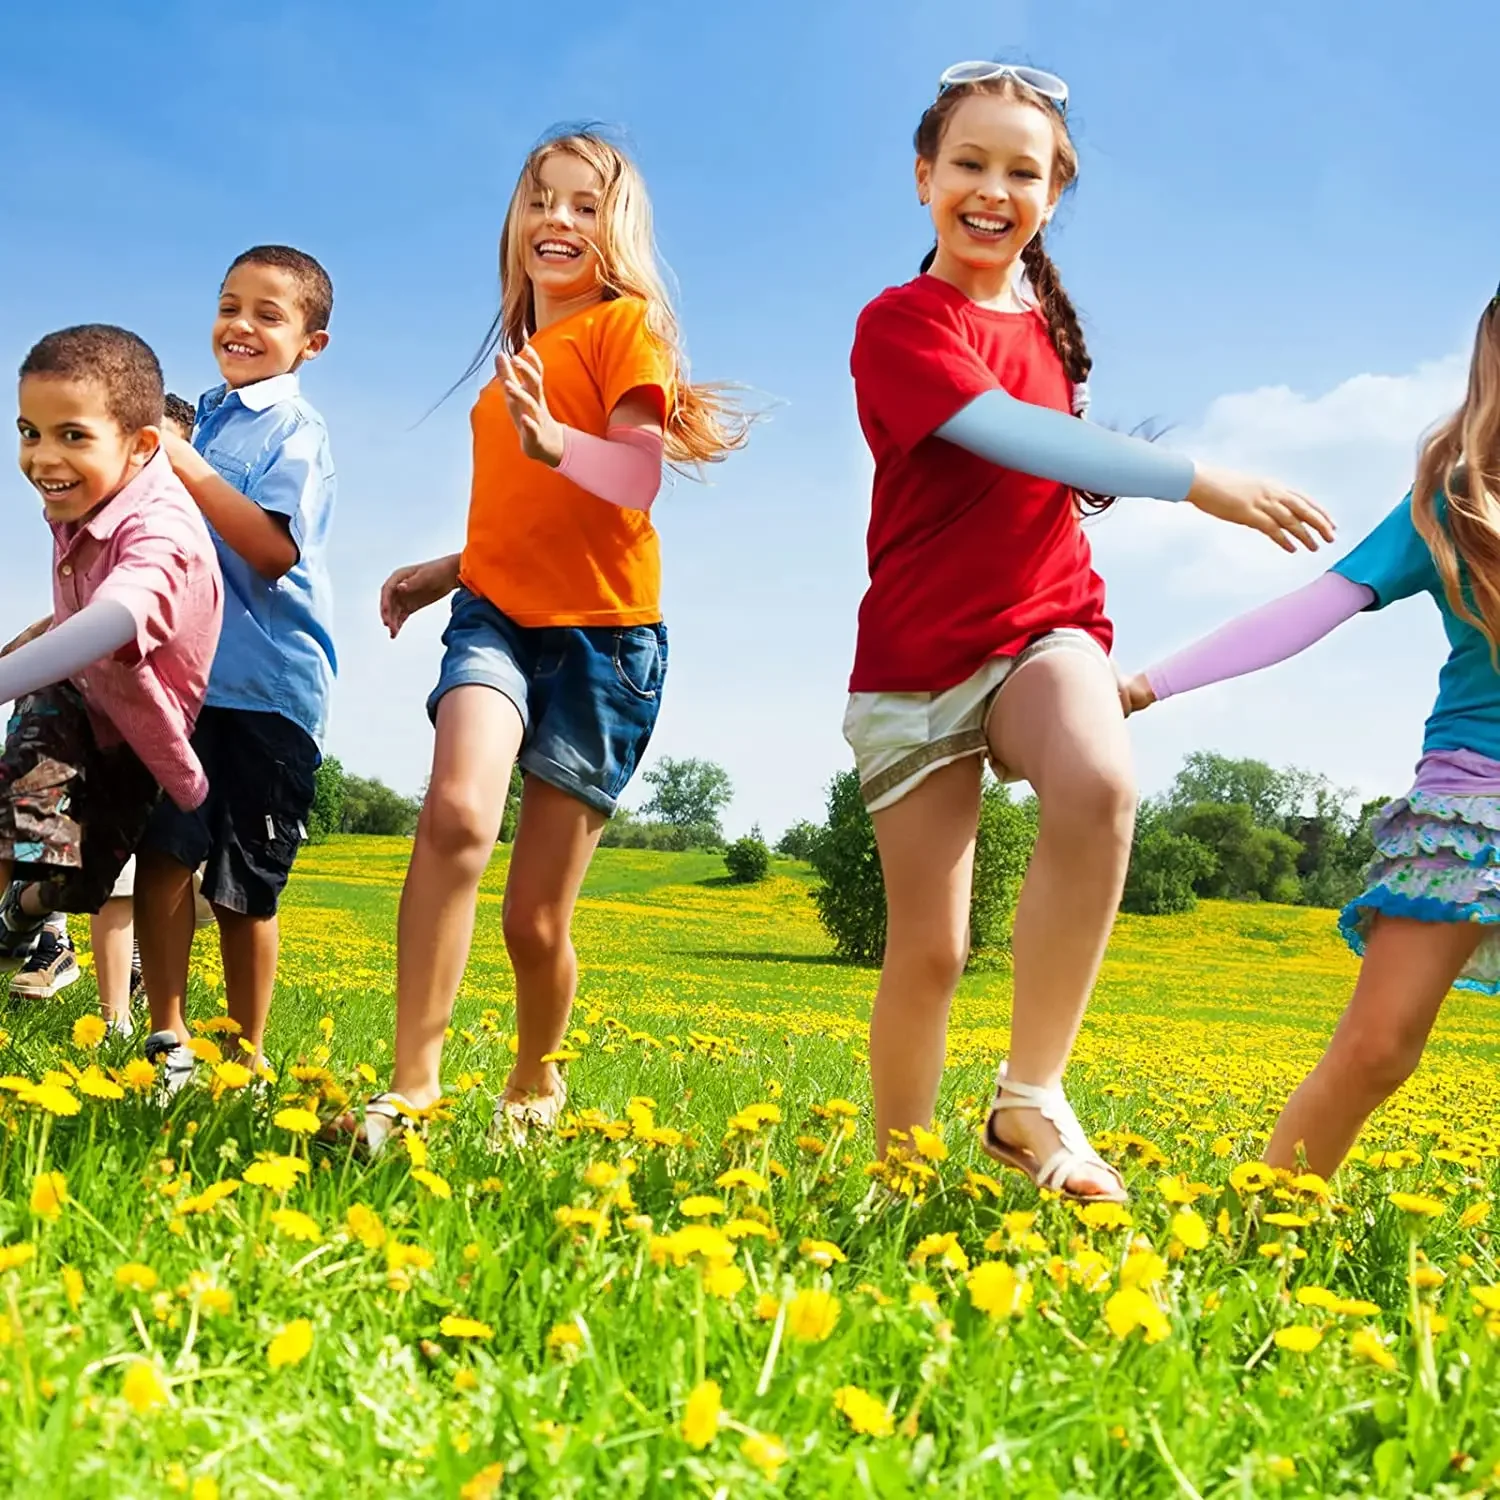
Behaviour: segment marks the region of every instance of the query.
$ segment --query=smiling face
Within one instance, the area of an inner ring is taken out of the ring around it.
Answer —
[[[110,499],[139,473],[158,448],[159,432],[154,426],[127,432],[110,413],[107,393],[100,382],[31,374],[20,381],[18,406],[19,460],[21,471],[40,494],[46,519],[53,524],[78,522]]]
[[[308,332],[297,278],[283,267],[251,262],[234,266],[223,283],[212,334],[213,353],[223,378],[232,390],[292,371],[321,352],[329,340],[326,331]]]
[[[520,264],[539,301],[561,304],[576,303],[599,295],[601,288],[598,223],[604,186],[598,170],[570,151],[558,150],[546,155],[539,164],[522,203],[516,229]]]
[[[1007,283],[1023,250],[1043,227],[1057,198],[1054,167],[1057,149],[1055,124],[1044,108],[1003,94],[975,92],[964,97],[949,114],[932,160],[919,157],[915,168],[919,197],[929,206],[938,242],[933,272],[947,280]]]

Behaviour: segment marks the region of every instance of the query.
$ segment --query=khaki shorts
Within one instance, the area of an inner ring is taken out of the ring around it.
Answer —
[[[214,925],[215,919],[211,908],[201,895],[203,872],[201,867],[193,873],[195,904],[195,926],[199,928]],[[109,899],[133,898],[136,863],[133,855],[120,873]]]
[[[1004,683],[1023,665],[1041,655],[1058,650],[1080,651],[1094,657],[1113,676],[1114,668],[1096,640],[1084,631],[1065,627],[1040,638],[1015,657],[991,657],[970,679],[940,693],[861,692],[851,694],[843,724],[844,735],[854,752],[864,803],[871,813],[894,805],[937,769],[970,756],[989,754],[986,729],[989,713]],[[1003,782],[1020,779],[992,761],[994,772]]]

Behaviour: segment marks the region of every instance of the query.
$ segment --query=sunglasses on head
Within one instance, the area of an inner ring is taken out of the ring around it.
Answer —
[[[944,69],[939,81],[939,96],[954,87],[1009,77],[1021,82],[1043,96],[1062,114],[1066,114],[1069,95],[1068,85],[1055,74],[1026,66],[992,61],[964,61]]]

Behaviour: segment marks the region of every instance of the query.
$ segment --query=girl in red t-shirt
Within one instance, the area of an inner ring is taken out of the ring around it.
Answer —
[[[932,1119],[944,1060],[947,1010],[966,960],[982,756],[1005,778],[1029,781],[1040,801],[1040,831],[1015,915],[1013,1039],[982,1136],[986,1151],[1041,1184],[1074,1197],[1123,1199],[1123,1181],[1091,1148],[1061,1089],[1062,1074],[1118,909],[1137,800],[1110,650],[1113,635],[1079,515],[1122,493],[1188,501],[1216,517],[1263,530],[1287,550],[1333,538],[1328,518],[1306,498],[1279,485],[1202,466],[1082,422],[1090,362],[1076,317],[1041,235],[1078,165],[1065,120],[1067,88],[1050,74],[986,62],[949,68],[915,135],[917,195],[931,210],[938,243],[915,281],[883,292],[861,314],[851,359],[860,421],[875,461],[869,567],[845,726],[874,823],[888,900],[888,943],[870,1031],[878,1145]]]

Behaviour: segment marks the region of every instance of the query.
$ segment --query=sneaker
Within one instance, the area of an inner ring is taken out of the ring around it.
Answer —
[[[135,1029],[132,1017],[128,1010],[121,1015],[107,1020],[107,1033],[112,1037],[123,1039],[130,1039],[134,1034]]]
[[[60,938],[51,928],[43,927],[36,936],[29,957],[11,979],[10,992],[12,998],[20,1000],[49,1000],[79,979],[81,974],[71,938]]]
[[[165,1030],[152,1033],[144,1043],[144,1055],[147,1061],[162,1069],[162,1086],[168,1098],[175,1096],[191,1078],[196,1060],[189,1048],[180,1042],[175,1032]]]
[[[0,959],[27,958],[37,943],[38,936],[45,922],[45,918],[33,918],[24,913],[19,906],[19,897],[23,887],[22,882],[12,882],[0,897]]]

